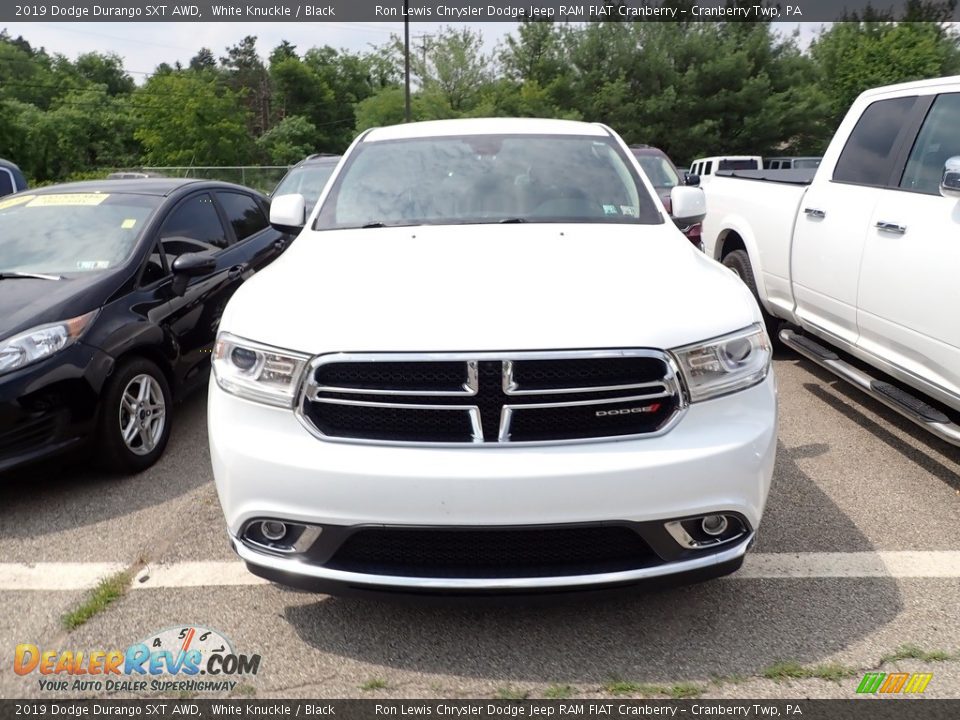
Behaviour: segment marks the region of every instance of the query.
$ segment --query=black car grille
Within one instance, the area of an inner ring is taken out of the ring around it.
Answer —
[[[50,441],[56,435],[60,419],[59,414],[51,413],[37,417],[25,419],[12,429],[0,435],[0,459],[15,456],[41,447]]]
[[[351,534],[324,566],[334,569],[367,574],[414,577],[463,578],[554,577],[626,571],[658,564],[662,561],[636,531],[626,526],[578,526],[580,527],[451,529],[381,528],[360,529]]]
[[[543,443],[639,436],[664,430],[683,406],[683,394],[667,355],[654,350],[625,350],[542,353],[517,353],[438,356],[340,355],[318,360],[311,371],[300,404],[301,417],[323,438],[406,444],[466,444]]]

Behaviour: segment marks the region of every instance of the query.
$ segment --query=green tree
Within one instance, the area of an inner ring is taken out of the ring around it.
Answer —
[[[247,112],[238,93],[208,77],[188,72],[174,72],[163,75],[154,75],[134,95],[139,124],[133,136],[143,145],[145,163],[152,165],[223,165],[250,163],[253,143],[248,133]]]
[[[285,118],[257,139],[256,143],[258,148],[270,164],[278,165],[291,164],[298,162],[311,153],[315,152],[317,131],[316,127],[305,117],[298,115],[293,115]]]

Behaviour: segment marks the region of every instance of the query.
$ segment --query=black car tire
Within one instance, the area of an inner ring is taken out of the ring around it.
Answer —
[[[765,326],[772,342],[775,347],[781,346],[778,334],[782,321],[767,312],[760,300],[754,275],[748,254],[745,250],[739,249],[731,252],[723,258],[722,264],[736,274],[746,285],[756,300],[761,311]]]
[[[96,444],[96,452],[99,463],[108,471],[126,474],[138,473],[153,465],[162,454],[169,438],[171,425],[172,397],[166,375],[153,361],[140,357],[134,357],[119,363],[107,382],[102,396]],[[125,439],[125,431],[134,433],[131,439]],[[158,410],[163,412],[158,419]]]

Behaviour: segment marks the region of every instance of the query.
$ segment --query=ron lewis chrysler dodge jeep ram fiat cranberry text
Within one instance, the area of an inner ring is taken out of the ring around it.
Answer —
[[[383,589],[442,593],[528,591],[622,585],[675,574],[700,579],[736,570],[759,526],[775,457],[777,405],[769,342],[756,301],[736,276],[692,247],[671,219],[625,143],[605,126],[556,120],[473,119],[420,123],[367,131],[351,146],[307,221],[300,195],[275,197],[270,220],[279,227],[306,226],[285,256],[236,292],[220,323],[208,409],[211,452],[217,487],[234,548],[254,573],[283,583],[320,590]],[[697,223],[704,213],[702,190],[676,186],[671,195],[674,218]]]

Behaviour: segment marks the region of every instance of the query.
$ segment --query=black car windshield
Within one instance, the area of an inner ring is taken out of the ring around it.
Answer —
[[[26,194],[0,199],[0,272],[63,274],[106,270],[124,262],[130,255],[147,219],[161,201],[160,197],[126,194],[86,193],[61,193],[57,194]]]
[[[670,163],[663,157],[651,155],[638,155],[637,160],[655,188],[672,188],[680,185],[680,179],[677,173]]]
[[[300,193],[304,198],[308,213],[317,202],[329,178],[336,166],[336,160],[328,163],[301,165],[290,170],[276,187],[273,193],[273,198],[282,195]]]
[[[445,136],[360,143],[338,176],[321,209],[314,228],[325,229],[441,224],[446,225],[509,222],[659,223],[663,221],[655,203],[621,150],[609,138],[596,136],[532,135]]]

